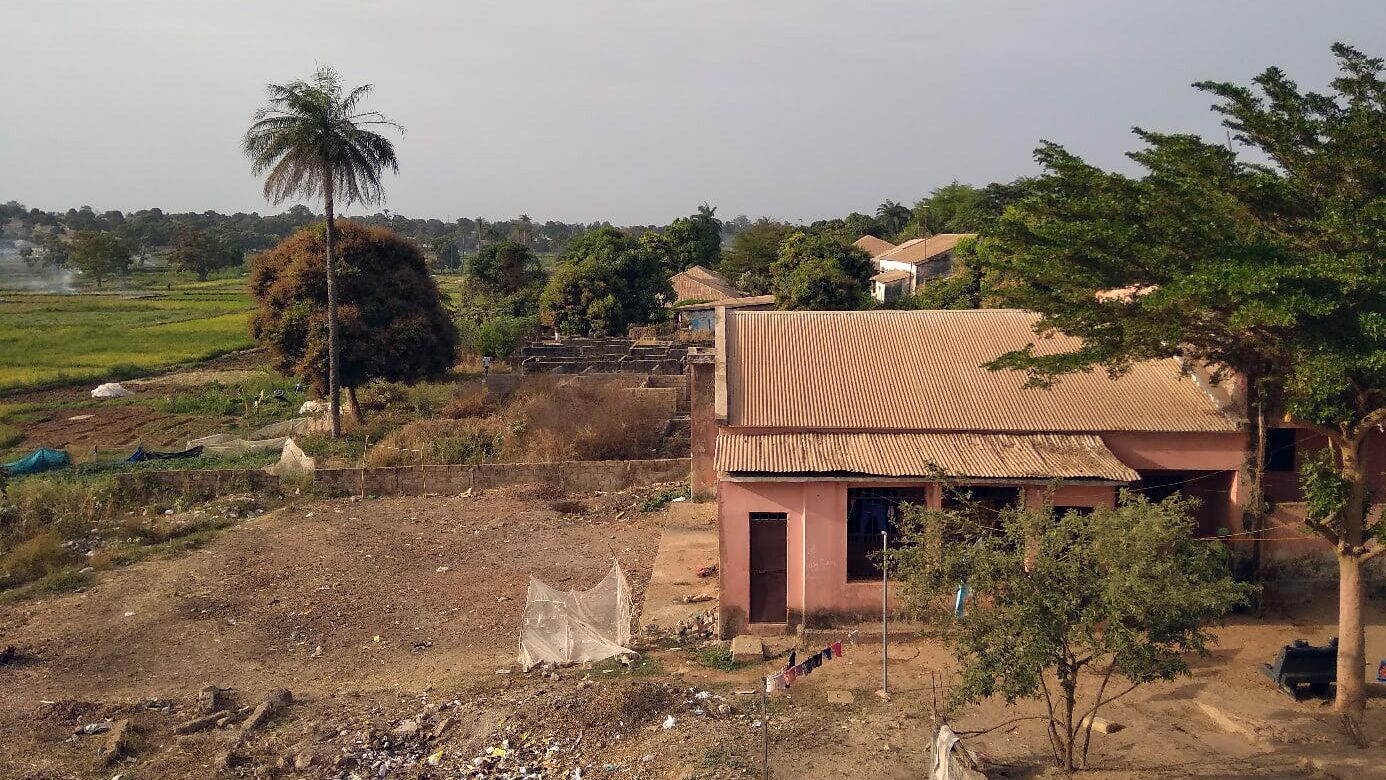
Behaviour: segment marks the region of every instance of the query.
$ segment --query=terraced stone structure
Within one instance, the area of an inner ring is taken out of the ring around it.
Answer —
[[[688,346],[672,342],[654,342],[617,338],[580,338],[574,337],[559,342],[549,341],[533,342],[522,348],[521,371],[532,374],[637,374],[670,376],[683,375]]]

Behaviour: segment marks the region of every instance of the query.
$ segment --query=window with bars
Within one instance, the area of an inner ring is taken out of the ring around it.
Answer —
[[[907,487],[902,488],[849,488],[847,507],[847,575],[849,580],[879,579],[882,574],[879,557],[882,546],[881,531],[887,531],[887,545],[897,547],[901,541],[897,525],[904,504],[924,505],[926,501],[926,487]]]

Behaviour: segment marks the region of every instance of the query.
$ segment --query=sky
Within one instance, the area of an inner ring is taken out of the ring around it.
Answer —
[[[265,201],[238,144],[269,83],[305,78],[321,63],[337,68],[347,84],[374,83],[370,105],[407,127],[396,146],[402,170],[386,179],[387,209],[413,217],[514,217],[659,225],[709,202],[723,218],[741,214],[807,221],[873,209],[886,198],[908,203],[953,180],[981,184],[1034,174],[1033,150],[1041,138],[1058,142],[1099,165],[1130,171],[1131,126],[1223,136],[1209,98],[1188,86],[1203,79],[1245,82],[1269,65],[1279,65],[1305,87],[1323,88],[1335,73],[1329,46],[1339,39],[1386,57],[1386,1],[1164,0],[1157,2],[997,0],[388,0],[0,0],[0,198],[42,208],[279,211]]]

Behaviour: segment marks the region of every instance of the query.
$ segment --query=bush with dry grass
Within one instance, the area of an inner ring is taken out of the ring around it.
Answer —
[[[445,418],[457,420],[461,419],[487,417],[497,413],[500,409],[496,398],[484,387],[477,385],[473,385],[464,388],[455,394],[442,408],[440,416]]]
[[[527,462],[566,460],[628,460],[648,458],[658,448],[667,424],[667,412],[657,400],[632,392],[616,383],[544,378],[523,384],[507,400],[505,415],[514,422],[515,434],[508,439],[505,453],[508,460]]]
[[[601,380],[532,376],[507,395],[499,396],[477,381],[456,386],[446,402],[438,401],[438,387],[429,390],[438,418],[401,422],[387,410],[407,406],[403,387],[381,383],[372,386],[372,401],[380,404],[385,413],[377,413],[376,419],[389,418],[396,424],[374,437],[366,458],[367,466],[395,466],[425,464],[471,464],[493,462],[549,462],[571,460],[628,460],[650,458],[660,445],[669,420],[667,403],[631,389],[637,378]]]
[[[422,464],[472,464],[495,461],[503,446],[505,437],[504,422],[496,418],[472,418],[460,420],[440,419],[422,420],[410,423],[388,435],[368,451],[365,462],[370,466],[396,466]]]
[[[57,533],[48,529],[16,544],[0,557],[0,590],[39,579],[71,566],[80,560],[78,555],[63,545]]]

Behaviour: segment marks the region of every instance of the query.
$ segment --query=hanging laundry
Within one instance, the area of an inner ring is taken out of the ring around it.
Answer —
[[[835,657],[839,658],[843,657],[843,649],[841,641],[836,641],[832,643],[831,648]]]
[[[961,619],[964,615],[966,601],[970,594],[970,590],[964,581],[958,588],[955,598],[955,617]]]
[[[765,683],[765,688],[767,693],[773,693],[784,690],[788,687],[785,681],[784,672],[776,675],[766,678]]]
[[[782,674],[786,688],[790,687],[799,675],[796,667],[790,667],[780,674]]]
[[[792,649],[789,654],[786,665],[786,669],[793,667],[797,665],[796,656],[797,651]]]
[[[825,660],[832,660],[834,656],[831,647],[831,645],[823,650],[820,654],[824,657]]]

